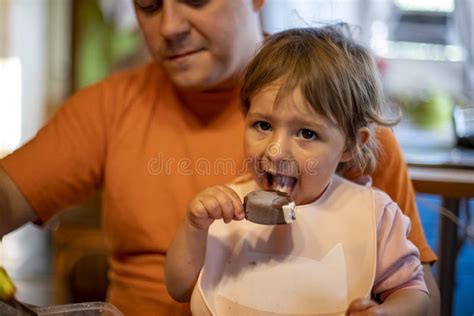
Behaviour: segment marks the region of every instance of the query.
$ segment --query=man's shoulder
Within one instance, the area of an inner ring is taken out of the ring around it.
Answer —
[[[376,131],[376,136],[379,147],[378,150],[378,154],[377,165],[383,165],[390,164],[394,162],[398,162],[399,158],[401,158],[401,151],[400,146],[398,142],[392,129],[387,127],[379,127]]]
[[[114,73],[94,84],[79,90],[65,103],[62,110],[74,109],[85,114],[89,113],[91,117],[107,117],[110,126],[116,126],[121,128],[125,124],[124,120],[134,121],[135,116],[129,114],[133,113],[141,117],[146,114],[157,105],[158,95],[165,91],[168,81],[157,65],[150,63],[138,67]]]
[[[155,63],[149,63],[138,67],[113,73],[99,83],[96,87],[95,92],[100,91],[101,98],[105,106],[115,112],[119,110],[146,104],[146,107],[149,107],[151,103],[158,99],[157,97],[171,85],[169,81],[160,68]]]

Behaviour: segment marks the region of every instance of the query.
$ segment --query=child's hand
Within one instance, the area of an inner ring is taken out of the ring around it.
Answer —
[[[380,315],[386,315],[381,305],[378,304],[374,301],[367,298],[359,298],[352,301],[346,312],[346,316],[359,316]]]
[[[217,219],[223,219],[226,224],[234,220],[242,220],[245,216],[243,206],[237,193],[228,187],[220,185],[205,189],[194,197],[188,204],[187,215],[191,225],[199,229],[206,229]]]

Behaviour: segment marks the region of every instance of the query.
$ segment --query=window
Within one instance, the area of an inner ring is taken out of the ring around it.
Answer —
[[[455,27],[454,19],[455,13],[455,0],[302,0],[268,0],[263,13],[264,28],[267,32],[272,33],[290,27],[314,26],[324,22],[344,21],[359,27],[358,32],[361,40],[372,47],[379,56],[387,57],[432,60],[438,60],[459,61],[465,59]]]
[[[460,61],[464,59],[463,49],[459,45],[459,40],[455,34],[454,13],[454,0],[393,0],[389,9],[389,17],[384,21],[380,21],[372,27],[373,35],[380,31],[377,27],[383,28],[386,27],[388,29],[383,31],[386,35],[378,44],[372,40],[372,45],[379,54],[391,57],[405,58],[427,60],[437,60]],[[378,49],[386,45],[382,50]]]
[[[0,59],[0,158],[18,147],[20,143],[21,131],[21,66],[19,58],[9,58],[7,59]]]
[[[264,30],[270,34],[291,27],[317,26],[329,22],[344,21],[355,26],[355,37],[371,48],[380,59],[384,70],[384,82],[387,93],[412,92],[424,90],[441,90],[456,97],[469,96],[474,100],[474,51],[473,21],[474,17],[474,1],[470,0],[267,0],[262,15]]]

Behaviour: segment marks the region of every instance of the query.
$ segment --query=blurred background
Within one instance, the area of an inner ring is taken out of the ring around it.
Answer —
[[[471,294],[474,290],[474,230],[470,222],[472,207],[474,160],[472,148],[474,141],[474,0],[266,0],[261,20],[267,33],[273,33],[289,27],[319,25],[336,21],[345,21],[353,25],[354,36],[374,51],[390,109],[402,109],[403,121],[394,129],[411,170],[417,192],[417,202],[426,234],[433,249],[451,264],[440,273],[438,264],[434,265],[435,272],[445,276],[446,280],[437,279],[442,285],[442,295],[453,298],[445,301],[444,315],[474,315],[474,302]],[[0,157],[5,156],[33,136],[44,123],[75,90],[100,80],[112,72],[149,62],[135,19],[131,0],[0,0]],[[97,194],[83,204],[67,210],[44,230],[28,225],[5,237],[0,244],[0,264],[6,267],[19,286],[19,298],[32,304],[45,305],[104,299],[107,263],[104,257],[106,249],[100,227],[100,201]]]

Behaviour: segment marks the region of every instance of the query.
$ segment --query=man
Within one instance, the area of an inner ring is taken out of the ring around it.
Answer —
[[[63,208],[83,199],[98,188],[103,187],[103,222],[111,250],[108,299],[126,315],[173,315],[189,313],[187,304],[173,303],[164,286],[163,264],[167,248],[185,211],[188,200],[197,192],[210,185],[229,182],[238,174],[244,173],[242,146],[243,120],[240,111],[238,78],[263,39],[259,16],[264,0],[135,0],[136,14],[148,48],[156,63],[131,71],[114,75],[97,84],[82,90],[69,99],[57,114],[29,143],[0,162],[0,236],[29,221],[45,222]],[[384,152],[373,182],[391,195],[412,219],[412,239],[421,251],[423,263],[436,260],[424,237],[414,203],[413,191],[397,144],[389,130],[381,130],[379,136]],[[428,268],[427,278],[433,278]]]

